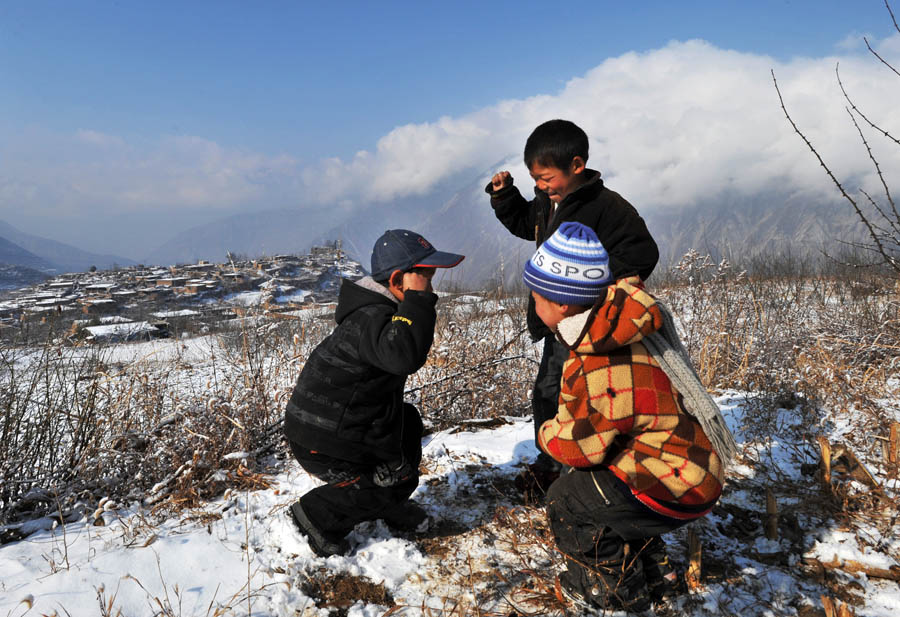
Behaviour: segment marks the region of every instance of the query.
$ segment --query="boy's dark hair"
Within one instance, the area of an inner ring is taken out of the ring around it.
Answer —
[[[533,164],[537,163],[543,166],[567,169],[574,158],[579,155],[586,163],[588,159],[589,144],[586,133],[571,121],[559,119],[555,119],[543,123],[536,128],[527,139],[524,152],[524,159],[526,166],[530,171]]]

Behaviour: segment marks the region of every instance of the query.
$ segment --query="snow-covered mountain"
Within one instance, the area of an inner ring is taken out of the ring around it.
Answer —
[[[26,233],[0,220],[0,240],[4,239],[20,248],[24,253],[7,253],[0,247],[0,263],[4,263],[30,267],[40,270],[49,270],[59,272],[71,272],[86,271],[93,265],[98,269],[109,269],[115,266],[137,265],[134,260],[115,255],[93,253],[68,244]],[[39,261],[33,261],[35,256]]]
[[[367,267],[372,244],[384,230],[397,227],[417,230],[439,248],[465,254],[467,260],[444,277],[471,287],[503,281],[508,285],[517,285],[522,266],[532,253],[534,244],[514,237],[496,220],[484,190],[489,173],[485,172],[450,190],[445,186],[426,195],[408,197],[388,202],[373,202],[347,210],[326,205],[276,210],[232,216],[186,230],[154,251],[145,261],[149,263],[185,263],[202,259],[221,260],[227,251],[252,256],[303,251],[316,244],[340,239],[349,255]],[[860,237],[858,219],[844,204],[776,190],[767,190],[751,196],[736,193],[711,195],[703,201],[683,207],[632,202],[647,223],[661,250],[660,269],[675,263],[690,249],[739,262],[766,255],[819,256],[823,251],[834,254],[842,251],[841,241]],[[533,187],[528,179],[518,183],[525,198],[533,197]],[[617,190],[613,179],[609,188]]]

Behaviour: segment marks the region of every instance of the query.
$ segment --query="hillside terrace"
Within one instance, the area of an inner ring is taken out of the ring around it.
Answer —
[[[196,264],[176,265],[165,268],[136,266],[101,272],[68,273],[0,295],[0,321],[2,336],[7,339],[17,331],[34,331],[34,336],[52,321],[68,329],[71,337],[89,340],[118,340],[172,335],[171,326],[175,323],[177,331],[184,332],[194,327],[208,329],[209,323],[235,317],[232,307],[258,307],[270,312],[283,312],[336,301],[341,278],[357,279],[365,275],[361,265],[346,258],[338,242],[330,246],[314,247],[308,255],[284,255],[218,264],[202,261]],[[101,327],[101,316],[118,316],[124,320],[111,327]]]

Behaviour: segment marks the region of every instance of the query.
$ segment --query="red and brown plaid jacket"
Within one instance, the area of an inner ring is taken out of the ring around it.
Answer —
[[[705,514],[706,510],[687,515],[668,506],[711,506],[721,494],[724,470],[720,460],[699,423],[685,411],[681,394],[675,390],[666,374],[648,352],[641,339],[662,327],[662,316],[653,297],[645,291],[638,276],[619,280],[608,292],[604,302],[598,302],[590,311],[562,320],[558,335],[572,350],[563,370],[559,407],[556,417],[541,426],[539,436],[540,446],[556,460],[574,467],[606,466],[629,487],[637,498],[655,511],[678,518],[692,518]]]

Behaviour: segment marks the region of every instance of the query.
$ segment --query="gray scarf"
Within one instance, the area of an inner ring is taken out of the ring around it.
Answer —
[[[725,468],[738,452],[738,447],[718,407],[701,382],[694,368],[690,358],[677,333],[671,313],[667,307],[657,299],[657,304],[663,316],[663,325],[660,330],[645,337],[642,341],[650,353],[667,375],[678,392],[682,394],[686,411],[700,423]]]

